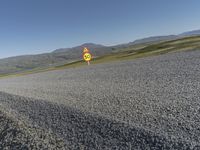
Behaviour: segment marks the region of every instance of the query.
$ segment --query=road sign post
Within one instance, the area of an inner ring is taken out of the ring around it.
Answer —
[[[83,59],[88,63],[86,64],[90,65],[90,61],[92,58],[92,56],[87,48],[84,48],[83,53]]]

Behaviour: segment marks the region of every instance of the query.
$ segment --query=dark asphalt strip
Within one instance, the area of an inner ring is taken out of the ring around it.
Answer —
[[[112,120],[89,114],[61,105],[44,101],[45,100],[37,100],[30,98],[23,97],[0,92],[0,103],[8,109],[14,110],[18,113],[18,117],[24,116],[27,118],[27,122],[37,125],[47,130],[51,130],[55,134],[64,139],[71,149],[118,149],[122,150],[131,149],[171,149],[196,149],[200,148],[200,147],[195,147],[191,143],[183,142],[167,137],[157,135],[150,131],[140,128],[135,127],[130,125]]]

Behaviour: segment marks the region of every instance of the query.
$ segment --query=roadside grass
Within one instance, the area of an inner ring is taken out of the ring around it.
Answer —
[[[191,37],[187,37],[174,40],[166,41],[152,44],[144,45],[134,45],[127,48],[120,49],[113,53],[103,56],[95,58],[92,59],[91,64],[91,65],[95,64],[106,63],[116,61],[128,60],[146,57],[164,54],[174,52],[183,51],[196,50],[200,50],[200,36],[193,36]],[[68,63],[63,65],[45,68],[37,68],[19,73],[9,74],[4,74],[0,75],[0,79],[2,77],[13,77],[31,74],[36,73],[62,69],[79,67],[87,65],[86,61],[81,60]]]
[[[175,40],[162,42],[150,45],[143,47],[140,45],[143,48],[139,48],[134,46],[125,49],[124,51],[123,49],[118,52],[107,55],[101,57],[95,58],[91,61],[91,64],[107,63],[108,62],[115,61],[119,61],[124,60],[133,59],[151,56],[164,54],[172,52],[185,51],[191,50],[200,49],[200,36],[195,36],[193,37],[189,37],[178,39]],[[82,60],[80,61],[79,61],[67,64],[61,66],[57,66],[54,68],[62,68],[75,67],[79,67],[87,64]]]

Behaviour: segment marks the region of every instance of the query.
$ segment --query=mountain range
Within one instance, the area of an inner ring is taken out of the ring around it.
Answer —
[[[20,72],[37,68],[45,68],[51,66],[55,66],[64,64],[72,62],[77,60],[81,60],[82,52],[83,48],[86,47],[90,49],[93,56],[96,57],[102,56],[108,54],[110,54],[119,50],[123,48],[126,48],[135,45],[142,44],[155,43],[168,40],[172,40],[184,37],[200,35],[200,30],[196,30],[194,31],[184,32],[184,33],[177,35],[157,36],[149,37],[133,41],[133,42],[118,45],[112,46],[106,46],[98,44],[90,43],[86,43],[82,45],[70,48],[63,48],[57,49],[49,53],[46,53],[34,55],[25,55],[12,57],[1,59],[0,60],[0,74],[7,74],[16,72]]]

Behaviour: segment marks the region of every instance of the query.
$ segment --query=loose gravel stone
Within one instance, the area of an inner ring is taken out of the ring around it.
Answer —
[[[31,126],[24,123],[24,121],[21,122],[9,114],[1,110],[3,109],[1,107],[0,116],[0,149],[7,150],[17,150],[21,149],[26,150],[31,149],[35,150],[40,149],[67,149],[67,147],[62,140],[62,139],[57,138],[54,134],[46,132],[39,127],[37,128],[31,127]]]
[[[200,120],[200,52],[199,50],[187,52],[173,53],[164,55],[145,58],[129,61],[116,62],[104,64],[85,66],[85,67],[45,72],[20,77],[6,78],[0,80],[1,102],[2,105],[19,113],[19,118],[26,116],[30,122],[40,126],[45,129],[52,130],[52,132],[64,139],[66,142],[77,143],[79,148],[87,149],[107,149],[111,148],[116,149],[153,149],[198,149],[200,141],[200,130],[199,128]],[[113,124],[118,124],[115,131]],[[11,97],[5,99],[4,96]],[[118,135],[114,134],[121,133]]]
[[[164,136],[157,135],[151,131],[141,128],[136,127],[117,121],[90,114],[83,112],[78,111],[74,109],[41,100],[36,100],[31,98],[27,98],[15,95],[12,95],[5,93],[0,92],[0,100],[5,107],[9,110],[15,110],[9,114],[13,114],[17,118],[23,119],[28,124],[36,128],[39,127],[44,129],[53,133],[58,137],[62,137],[62,138],[65,143],[59,148],[63,148],[64,145],[66,149],[107,149],[119,149],[121,150],[132,149],[191,149],[197,146],[185,141],[181,141],[173,138],[170,139]],[[30,143],[34,146],[37,146],[41,144],[48,144],[52,137],[45,135],[43,131],[40,135],[41,137],[45,137],[45,140],[37,141],[40,143]],[[60,149],[57,147],[49,147],[46,149]],[[37,131],[31,138],[37,137]],[[60,145],[60,143],[55,143],[52,145]],[[45,149],[44,147],[40,147],[41,149]],[[32,130],[32,134],[34,133]],[[31,147],[28,148],[32,149]]]

